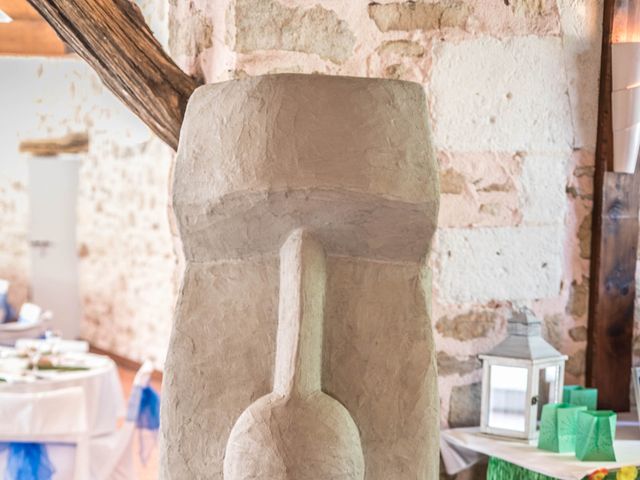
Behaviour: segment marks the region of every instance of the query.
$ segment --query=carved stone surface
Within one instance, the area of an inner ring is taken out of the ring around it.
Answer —
[[[228,480],[277,479],[310,480],[332,478],[351,480],[362,480],[364,476],[364,461],[358,429],[345,407],[322,391],[322,349],[326,277],[325,256],[322,246],[306,231],[299,229],[293,232],[282,247],[280,258],[280,298],[276,356],[272,392],[253,403],[242,414],[232,429],[226,448],[224,463],[224,478]]]
[[[234,450],[237,431],[247,431],[247,412],[266,412],[260,402],[275,403],[281,399],[276,351],[281,342],[283,302],[295,296],[298,283],[279,278],[278,271],[296,271],[279,264],[277,253],[294,230],[302,227],[323,246],[327,258],[321,279],[326,277],[323,328],[310,337],[321,343],[321,397],[334,404],[341,429],[353,421],[359,432],[366,480],[436,479],[438,470],[438,404],[435,356],[429,314],[430,280],[425,261],[437,219],[438,180],[422,87],[408,82],[323,76],[280,75],[251,78],[201,87],[194,94],[187,109],[174,176],[173,203],[187,262],[165,371],[163,407],[162,479],[306,478],[361,478],[357,465],[347,475],[305,468],[305,455],[274,453],[287,473],[277,477],[259,469],[265,455],[264,446]],[[289,425],[290,434],[324,418],[312,418],[317,409],[296,409],[297,401],[292,402],[299,419]],[[267,438],[279,436],[273,411],[258,424]],[[309,442],[322,454],[329,440],[319,434]],[[325,288],[310,288],[315,297]],[[353,435],[345,444],[355,445]]]

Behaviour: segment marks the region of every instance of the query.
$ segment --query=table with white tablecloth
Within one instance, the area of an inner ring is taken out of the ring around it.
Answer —
[[[538,449],[534,444],[491,436],[480,433],[479,428],[461,428],[442,431],[440,445],[444,465],[448,474],[455,474],[471,466],[483,456],[496,458],[530,471],[553,478],[563,480],[581,480],[602,467],[612,471],[625,466],[640,466],[640,423],[635,412],[619,414],[616,437],[614,444],[617,460],[609,462],[600,461],[596,462],[580,461],[571,453],[559,454]]]
[[[0,393],[36,393],[75,387],[80,387],[85,391],[86,410],[88,418],[89,433],[93,436],[111,433],[116,430],[119,419],[125,415],[126,409],[123,392],[116,365],[110,358],[89,353],[77,353],[71,356],[76,365],[80,364],[86,369],[69,371],[59,370],[32,370],[27,367],[28,360],[21,358],[12,357],[10,350],[4,349],[4,356],[0,358],[0,377],[6,380],[0,384]],[[21,373],[21,361],[25,365]]]

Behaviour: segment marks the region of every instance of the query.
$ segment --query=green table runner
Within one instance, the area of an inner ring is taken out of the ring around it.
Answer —
[[[500,459],[492,456],[489,461],[486,480],[557,480],[555,478],[540,474]]]
[[[489,461],[486,480],[557,480],[557,479],[543,475],[505,461],[495,457],[491,457]],[[612,471],[607,474],[603,480],[616,480],[622,477],[626,480],[626,476],[619,477],[617,471]]]

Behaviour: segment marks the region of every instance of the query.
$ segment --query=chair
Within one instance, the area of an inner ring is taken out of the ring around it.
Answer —
[[[128,415],[127,419],[121,428],[115,433],[92,438],[90,444],[90,467],[91,479],[98,480],[131,480],[135,478],[135,474],[133,458],[133,441],[136,430],[136,419]],[[129,410],[136,410],[136,415],[140,402],[140,393],[144,388],[149,386],[153,367],[152,363],[147,361],[141,367],[136,374],[129,402]]]
[[[9,303],[8,298],[9,285],[9,281],[4,279],[0,279],[0,324],[7,322],[13,319],[14,315],[13,309]]]
[[[44,447],[54,470],[52,480],[88,480],[88,446],[87,417],[85,407],[84,391],[80,386],[48,392],[32,393],[0,393],[0,443],[7,447],[0,450],[0,475],[7,480],[13,480],[12,476],[4,476],[9,466],[15,459],[10,456],[26,444],[40,444]]]
[[[19,313],[18,318],[18,323],[28,324],[32,324],[40,321],[42,313],[42,308],[35,304],[26,302],[22,306]]]
[[[47,316],[48,312],[43,313],[40,307],[31,303],[24,303],[21,308],[18,317],[18,321],[0,324],[0,345],[13,346],[18,339],[25,338],[38,338],[42,336],[46,329],[46,322],[43,321],[43,317]]]

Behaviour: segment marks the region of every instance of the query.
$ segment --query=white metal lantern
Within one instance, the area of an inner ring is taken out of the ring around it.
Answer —
[[[483,362],[482,404],[481,409],[481,432],[490,434],[527,440],[534,440],[537,436],[537,426],[542,406],[548,403],[555,403],[561,401],[564,375],[564,366],[567,356],[563,355],[543,339],[541,329],[541,322],[527,309],[514,314],[508,323],[508,337],[489,353],[480,356]]]

